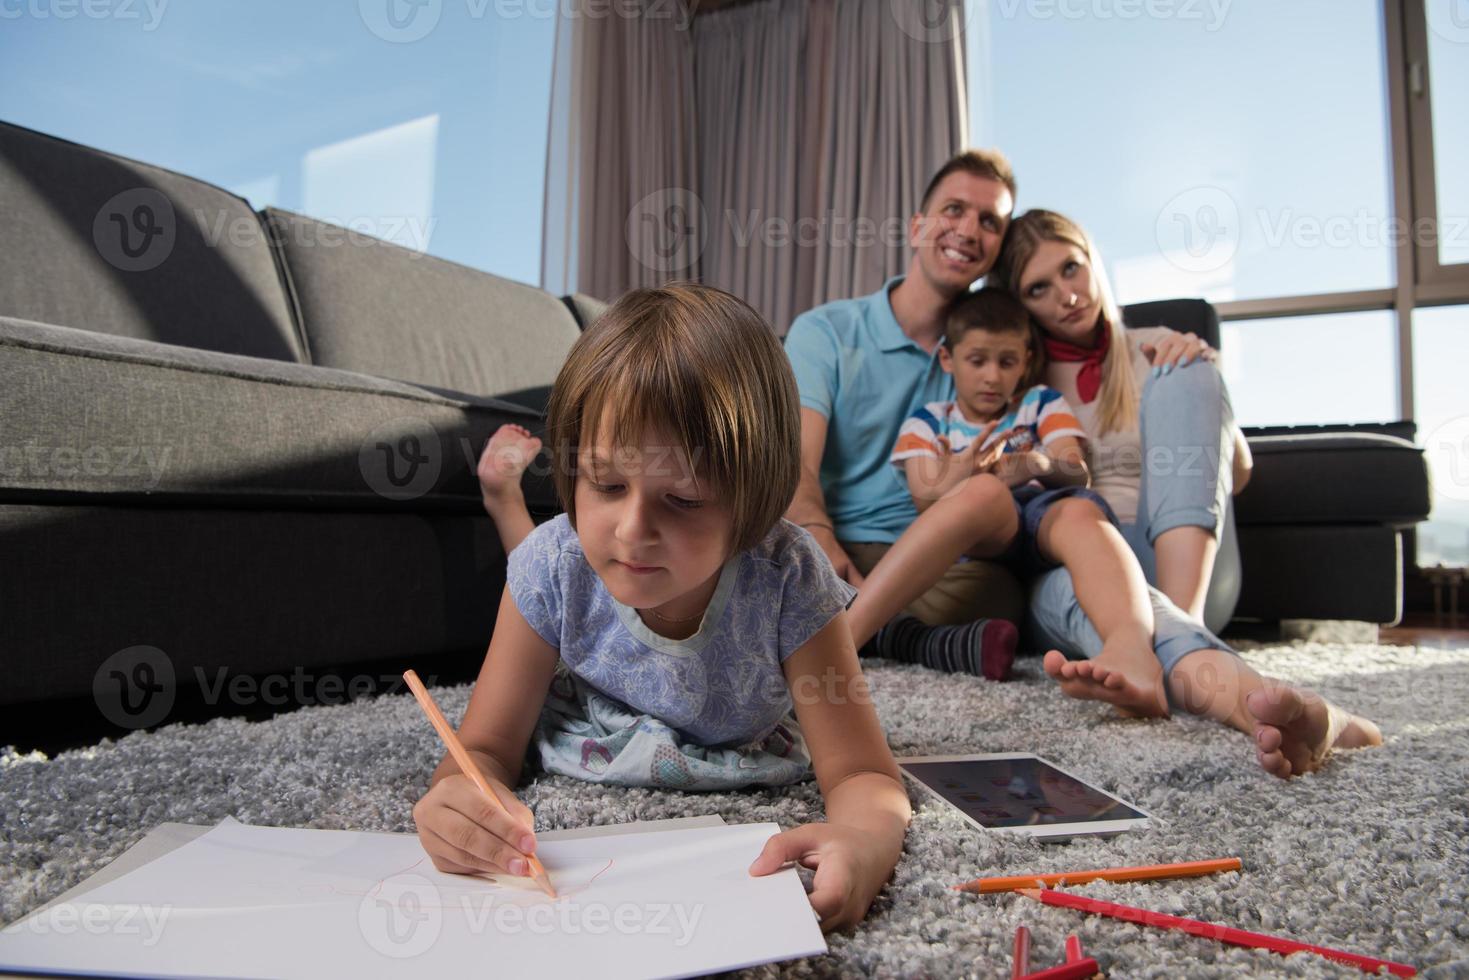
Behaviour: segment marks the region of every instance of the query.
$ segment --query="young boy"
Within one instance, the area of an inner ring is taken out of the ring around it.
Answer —
[[[1103,498],[1089,490],[1082,429],[1061,394],[1037,382],[1044,367],[1043,350],[1026,310],[1004,290],[989,287],[960,298],[949,312],[940,365],[954,376],[956,399],[928,404],[904,422],[890,460],[904,471],[919,517],[868,576],[848,615],[859,646],[912,599],[915,583],[933,581],[949,564],[970,558],[1010,560],[1026,576],[1063,564],[1071,573],[1081,604],[1106,644],[1151,650],[1153,621],[1146,580]]]

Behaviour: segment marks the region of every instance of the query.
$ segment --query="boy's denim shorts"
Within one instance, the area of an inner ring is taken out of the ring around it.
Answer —
[[[1045,488],[1035,482],[1014,488],[1012,495],[1019,522],[1019,531],[1010,546],[998,560],[1010,565],[1022,578],[1027,579],[1060,566],[1059,562],[1050,560],[1041,553],[1038,538],[1039,530],[1044,516],[1057,501],[1073,497],[1089,500],[1096,504],[1108,521],[1120,529],[1119,521],[1105,499],[1090,489],[1079,487]]]

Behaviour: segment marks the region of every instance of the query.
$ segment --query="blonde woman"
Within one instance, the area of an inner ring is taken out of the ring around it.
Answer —
[[[989,282],[1006,288],[1021,301],[1044,335],[1048,363],[1045,382],[1065,395],[1086,432],[1094,490],[1109,503],[1150,584],[1155,626],[1152,650],[1102,649],[1101,639],[1081,609],[1065,568],[1040,575],[1032,585],[1028,627],[1048,652],[1043,666],[1069,696],[1109,701],[1130,714],[1163,715],[1174,707],[1215,718],[1253,737],[1262,767],[1280,777],[1318,768],[1332,748],[1381,744],[1377,726],[1327,703],[1318,696],[1259,676],[1205,625],[1206,608],[1216,629],[1229,619],[1239,587],[1234,576],[1215,578],[1216,561],[1236,567],[1229,500],[1248,480],[1252,461],[1209,346],[1195,336],[1163,328],[1126,330],[1090,238],[1078,224],[1055,212],[1033,209],[1013,221]]]

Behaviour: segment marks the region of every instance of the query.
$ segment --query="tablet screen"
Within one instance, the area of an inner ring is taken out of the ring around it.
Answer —
[[[927,762],[902,762],[901,767],[979,824],[993,828],[1003,828],[1146,818],[1146,815],[1032,756],[1003,759]]]

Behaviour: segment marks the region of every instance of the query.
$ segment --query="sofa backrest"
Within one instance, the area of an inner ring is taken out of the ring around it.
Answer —
[[[6,123],[0,123],[0,315],[178,345],[297,362],[303,354],[282,278],[260,220],[246,201],[205,182]]]
[[[1133,304],[1123,307],[1121,311],[1124,322],[1129,328],[1165,326],[1183,333],[1192,332],[1216,350],[1220,349],[1221,337],[1220,322],[1216,309],[1207,301],[1200,299],[1172,299]]]
[[[476,395],[513,396],[516,392],[550,386],[580,330],[567,305],[544,291],[288,211],[270,208],[263,213],[287,269],[311,363]]]
[[[594,323],[609,307],[610,303],[578,292],[561,298],[574,316],[580,329],[584,331]]]

